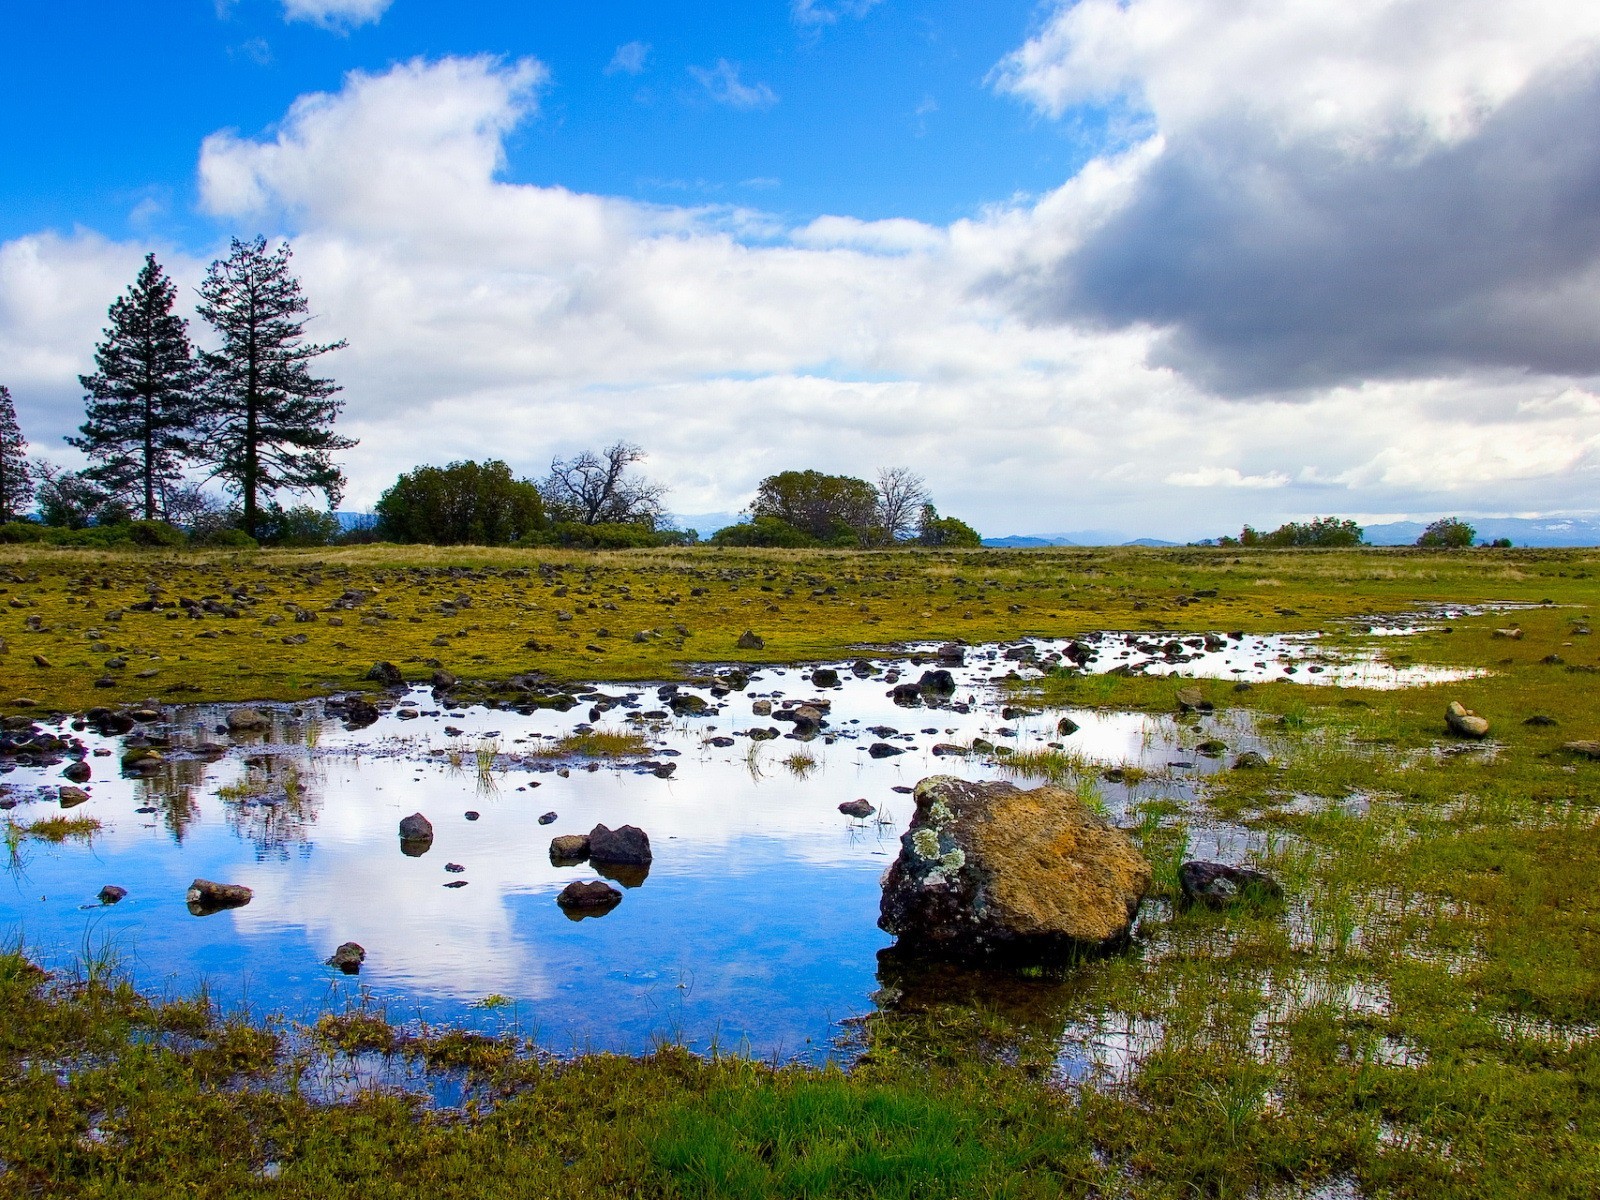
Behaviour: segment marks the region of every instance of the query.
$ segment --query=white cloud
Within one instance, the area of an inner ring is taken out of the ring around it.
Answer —
[[[815,26],[836,23],[843,18],[861,18],[882,1],[880,0],[791,0],[791,15],[794,22],[803,26]]]
[[[606,75],[620,73],[635,75],[642,73],[652,48],[649,43],[640,41],[631,41],[618,46],[605,70]]]
[[[283,0],[285,21],[305,21],[331,28],[349,28],[379,21],[393,0]]]
[[[1326,512],[1574,509],[1600,474],[1594,391],[1554,376],[1509,371],[1357,384],[1245,405],[1216,398],[1180,371],[1150,363],[1164,335],[1153,323],[1027,322],[1012,305],[1018,279],[1047,279],[1053,265],[1082,251],[1137,195],[1165,151],[1160,138],[1094,163],[1055,192],[947,225],[825,217],[795,228],[750,210],[656,206],[505,181],[503,139],[535,114],[545,72],[538,63],[476,58],[403,63],[382,74],[351,73],[338,93],[301,97],[268,134],[217,133],[204,141],[199,170],[202,204],[242,234],[289,235],[322,339],[349,338],[350,348],[321,362],[346,388],[342,431],[362,440],[345,458],[352,505],[370,504],[398,473],[419,463],[496,456],[537,475],[552,456],[626,437],[644,445],[678,512],[737,511],[765,473],[808,466],[867,475],[882,464],[907,464],[930,478],[939,507],[996,534],[1099,526],[1163,536],[1197,537]],[[109,303],[131,282],[146,247],[81,233],[32,235],[0,245],[0,359],[34,443],[54,443],[83,419],[76,374],[86,370]],[[189,297],[206,258],[160,255]]]
[[[1290,482],[1289,476],[1280,472],[1248,475],[1233,467],[1205,467],[1192,470],[1169,473],[1162,481],[1168,485],[1197,488],[1243,488],[1262,489],[1281,488]]]
[[[764,83],[746,84],[740,79],[740,67],[726,59],[719,59],[713,68],[689,66],[689,72],[700,84],[711,99],[718,103],[741,109],[768,109],[778,102],[778,96],[770,86]]]

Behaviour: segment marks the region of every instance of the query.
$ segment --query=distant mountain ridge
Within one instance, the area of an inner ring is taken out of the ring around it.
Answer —
[[[1479,541],[1509,538],[1514,546],[1533,547],[1585,547],[1600,546],[1600,519],[1573,517],[1517,518],[1482,518],[1462,517],[1473,528]],[[1426,523],[1403,521],[1364,527],[1366,539],[1371,545],[1413,545],[1426,527]]]

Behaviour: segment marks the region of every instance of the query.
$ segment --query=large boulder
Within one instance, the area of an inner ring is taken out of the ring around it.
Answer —
[[[901,842],[901,852],[884,877],[879,926],[900,939],[900,945],[943,957],[977,957],[999,953],[1039,960],[1112,949],[1126,941],[1151,879],[1151,867],[1126,836],[1098,816],[1072,792],[1050,786],[1024,791],[1006,782],[974,782],[944,775],[923,779],[915,788],[916,814]]]
[[[613,830],[602,824],[597,824],[589,833],[589,857],[592,862],[600,863],[648,866],[652,861],[652,853],[648,836],[643,830],[631,825],[625,825]]]
[[[1459,701],[1452,701],[1446,708],[1446,724],[1449,731],[1457,736],[1480,739],[1488,734],[1490,726],[1486,719],[1468,710]]]
[[[206,915],[227,909],[239,907],[249,903],[254,894],[248,886],[219,883],[196,877],[186,892],[186,904],[193,915]]]

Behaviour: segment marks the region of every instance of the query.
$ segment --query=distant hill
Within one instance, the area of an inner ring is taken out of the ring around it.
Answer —
[[[1173,547],[1183,544],[1175,542],[1151,538],[1138,538],[1122,544],[1129,546],[1152,547]]]
[[[1509,537],[1514,546],[1533,547],[1581,547],[1600,546],[1600,519],[1571,517],[1524,518],[1484,518],[1462,517],[1474,528],[1479,542]],[[1426,527],[1423,522],[1396,522],[1365,527],[1366,540],[1372,545],[1413,545]]]
[[[1057,546],[1072,546],[1078,544],[1063,538],[1052,538],[1033,536],[1014,535],[1000,538],[985,538],[982,543],[985,547],[1008,548],[1035,548]]]
[[[709,513],[705,514],[668,514],[665,525],[687,530],[694,530],[702,540],[707,539],[720,529],[740,523],[744,519],[740,513]]]

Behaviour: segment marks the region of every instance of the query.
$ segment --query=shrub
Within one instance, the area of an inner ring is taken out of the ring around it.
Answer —
[[[141,520],[129,523],[126,527],[127,539],[137,545],[155,547],[182,547],[189,541],[183,532],[164,522],[151,520]]]
[[[710,540],[716,546],[800,548],[812,547],[819,544],[817,540],[782,519],[772,516],[757,516],[748,522],[726,527],[713,534]]]
[[[46,526],[30,521],[11,521],[0,525],[0,544],[14,544],[37,543],[45,541],[50,530]]]
[[[1418,547],[1452,549],[1467,548],[1473,545],[1477,534],[1474,527],[1454,517],[1440,519],[1429,524],[1416,542]]]
[[[376,534],[384,540],[404,543],[502,545],[529,542],[530,535],[546,528],[545,510],[538,488],[530,480],[514,478],[507,463],[492,459],[485,462],[459,461],[443,467],[421,466],[401,476],[378,500]]]
[[[197,534],[194,540],[195,545],[212,548],[235,549],[255,548],[260,544],[241,529],[235,528],[221,528],[208,530],[202,534]]]

